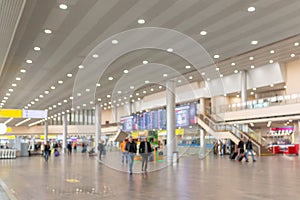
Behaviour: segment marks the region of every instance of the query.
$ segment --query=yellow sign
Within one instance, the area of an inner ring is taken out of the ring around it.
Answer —
[[[0,139],[14,139],[17,138],[13,135],[2,135],[1,134]]]
[[[13,117],[14,118],[22,118],[22,110],[12,109],[0,109],[0,118],[9,118]]]
[[[178,135],[183,135],[184,133],[184,129],[176,129],[175,134]]]
[[[48,135],[48,139],[56,139],[56,135]],[[40,139],[44,139],[44,135],[40,135],[40,137],[39,135]]]
[[[81,182],[79,180],[75,179],[66,179],[66,182],[72,183],[76,183]]]
[[[139,134],[139,132],[132,132],[132,138],[134,139],[138,138]]]
[[[12,127],[7,127],[7,132],[12,132]]]

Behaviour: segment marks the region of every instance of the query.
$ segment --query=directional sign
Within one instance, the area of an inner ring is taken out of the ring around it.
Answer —
[[[23,118],[39,118],[39,119],[43,118],[47,118],[47,111],[43,110],[23,110]]]
[[[0,109],[0,118],[12,118],[10,117],[17,118],[22,118],[22,110],[14,109]]]

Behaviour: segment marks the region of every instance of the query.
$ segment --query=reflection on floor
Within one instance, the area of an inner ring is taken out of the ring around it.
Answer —
[[[257,163],[232,161],[227,157],[209,156],[204,159],[199,159],[195,157],[182,157],[178,164],[160,168],[166,164],[151,162],[148,169],[152,172],[140,173],[140,162],[134,162],[134,175],[128,175],[126,165],[121,166],[119,152],[108,152],[102,163],[99,163],[97,157],[91,157],[86,154],[74,153],[70,156],[64,154],[57,157],[52,156],[47,164],[41,156],[27,157],[19,157],[13,160],[0,160],[0,178],[9,190],[10,195],[19,200],[51,200],[58,199],[71,200],[84,199],[88,200],[99,199],[141,199],[145,200],[176,199],[184,200],[189,199],[227,199],[247,200],[262,199],[267,200],[282,199],[295,199],[298,195],[298,191],[300,187],[300,165],[299,158],[294,156],[278,156],[257,158]],[[1,188],[0,197],[3,192]]]

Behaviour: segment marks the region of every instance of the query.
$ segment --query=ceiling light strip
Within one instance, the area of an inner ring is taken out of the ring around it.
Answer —
[[[22,124],[26,123],[26,122],[31,120],[31,118],[27,118],[29,119],[26,119],[14,125],[16,126],[16,127],[21,125]]]

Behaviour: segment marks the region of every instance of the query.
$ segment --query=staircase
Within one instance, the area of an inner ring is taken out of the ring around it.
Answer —
[[[257,152],[259,156],[273,155],[272,153],[268,151],[266,146],[259,142],[248,134],[240,130],[234,126],[232,125],[219,125],[211,119],[209,117],[202,115],[201,114],[198,118],[198,124],[207,132],[211,135],[218,139],[230,139],[236,144],[238,144],[242,137],[247,139],[251,138],[255,152]]]

